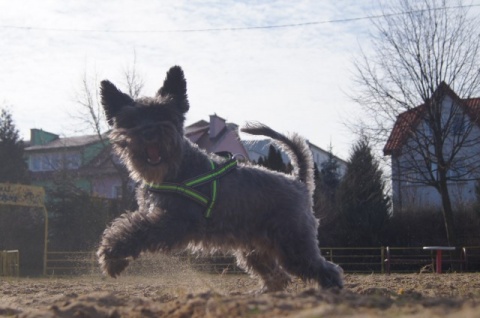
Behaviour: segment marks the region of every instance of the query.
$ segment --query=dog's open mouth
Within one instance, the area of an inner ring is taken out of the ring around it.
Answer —
[[[160,148],[158,144],[150,144],[146,146],[147,163],[154,166],[160,164],[162,160],[162,158],[160,154]]]

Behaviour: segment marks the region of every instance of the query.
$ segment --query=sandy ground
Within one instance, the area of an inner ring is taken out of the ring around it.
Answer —
[[[285,292],[257,295],[248,292],[257,288],[257,283],[245,275],[219,274],[215,275],[196,272],[188,269],[179,269],[166,272],[137,275],[128,274],[117,279],[105,278],[99,275],[62,278],[55,277],[41,278],[3,278],[0,282],[0,316],[15,317],[234,317],[435,317],[480,317],[480,273],[468,274],[393,274],[389,276],[380,274],[363,275],[346,274],[344,290],[323,291],[297,281],[293,282]]]

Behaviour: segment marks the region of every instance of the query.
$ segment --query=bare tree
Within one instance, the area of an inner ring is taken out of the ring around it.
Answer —
[[[81,83],[79,89],[76,94],[76,102],[79,106],[75,118],[80,124],[78,128],[81,131],[90,131],[97,135],[102,142],[107,141],[104,134],[108,128],[107,123],[101,102],[100,104],[98,85],[99,81],[96,74],[90,77],[86,70],[85,71],[81,79]]]
[[[126,86],[128,90],[129,95],[134,99],[138,98],[144,86],[144,82],[142,78],[138,73],[136,61],[136,51],[134,51],[133,63],[132,64],[127,66],[124,71],[124,76],[126,80]]]
[[[395,5],[383,9],[383,19],[372,20],[376,32],[372,39],[371,53],[362,52],[355,64],[358,90],[354,98],[361,106],[371,121],[363,129],[371,135],[371,140],[381,144],[386,143],[393,129],[399,130],[404,139],[396,141],[402,144],[402,151],[394,153],[385,151],[386,155],[392,155],[393,182],[406,181],[431,186],[437,190],[441,197],[448,242],[454,246],[456,242],[451,199],[447,185],[449,181],[467,180],[480,171],[479,152],[480,138],[473,137],[473,128],[477,121],[476,114],[465,109],[473,102],[470,98],[480,92],[479,19],[469,15],[469,6],[459,1],[455,4],[441,0],[398,0]],[[397,174],[398,168],[409,173]],[[445,95],[454,97],[446,100]]]
[[[119,160],[111,150],[107,132],[108,127],[103,108],[100,101],[99,81],[96,75],[90,77],[86,71],[83,75],[79,91],[77,92],[76,101],[79,106],[78,113],[76,117],[81,124],[82,131],[91,131],[98,136],[99,141],[102,143],[109,161],[116,171],[121,180],[121,205],[120,210],[128,209],[133,201],[134,194],[131,188],[131,180],[125,166]],[[138,72],[136,64],[136,54],[134,54],[133,64],[126,67],[123,73],[127,90],[132,98],[138,98],[144,86],[144,82]]]

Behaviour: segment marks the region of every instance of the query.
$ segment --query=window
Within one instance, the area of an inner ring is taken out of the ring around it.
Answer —
[[[54,155],[55,154],[35,154],[30,156],[30,170],[35,171],[51,171],[57,169],[60,165],[59,157]]]
[[[57,153],[51,153],[53,154],[45,155],[44,166],[45,164],[44,169],[45,171],[49,171],[58,170],[62,168],[62,158],[61,154]]]
[[[78,169],[81,165],[81,158],[80,153],[76,153],[72,152],[68,153],[59,152],[57,153],[53,153],[31,154],[29,161],[29,169],[32,171],[53,171],[63,169],[69,169],[67,170]]]
[[[30,158],[29,162],[30,166],[29,169],[32,171],[41,171],[41,157],[38,155],[31,155]]]
[[[64,164],[66,169],[77,169],[80,167],[81,163],[81,158],[79,153],[67,153],[65,156],[65,164]]]
[[[122,198],[122,186],[120,185],[115,185],[117,186],[113,186],[112,193],[113,191],[113,198],[120,199]]]

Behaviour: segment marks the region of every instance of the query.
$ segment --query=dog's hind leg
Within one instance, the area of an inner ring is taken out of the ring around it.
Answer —
[[[104,273],[114,277],[118,276],[129,264],[129,258],[136,258],[144,251],[170,250],[183,242],[185,227],[175,226],[175,222],[167,221],[158,213],[153,212],[149,213],[137,212],[131,213],[126,213],[117,219],[104,231],[100,245],[97,254],[102,271]]]
[[[284,290],[291,280],[291,278],[281,267],[275,258],[267,253],[265,253],[254,251],[247,253],[238,250],[236,254],[238,266],[242,268],[252,275],[260,278],[261,282],[261,287],[259,293],[271,292]]]
[[[321,256],[317,241],[314,235],[309,235],[307,231],[293,231],[290,227],[291,232],[289,237],[281,236],[278,239],[276,248],[278,251],[281,264],[285,269],[288,272],[299,277],[305,281],[316,281],[324,288],[338,287],[343,288],[343,270],[339,266],[328,261]]]

